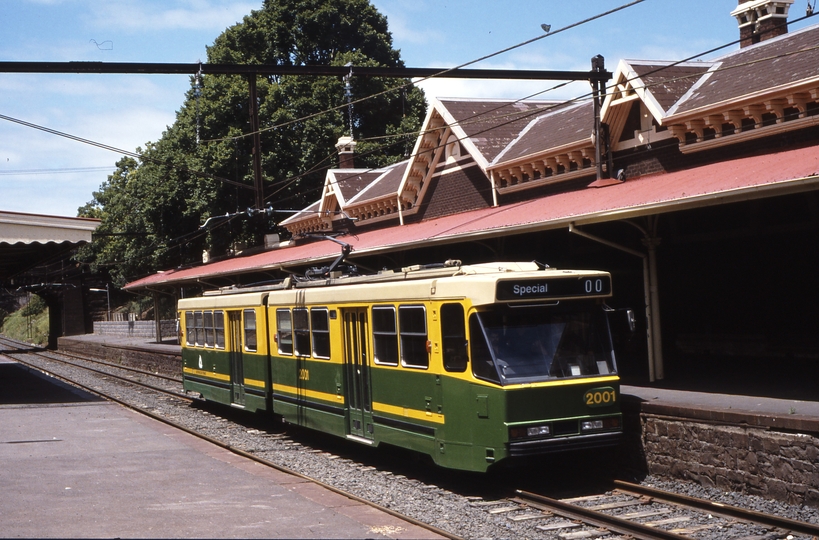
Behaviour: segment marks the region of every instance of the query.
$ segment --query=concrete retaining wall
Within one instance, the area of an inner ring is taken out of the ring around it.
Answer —
[[[95,321],[93,324],[93,334],[126,337],[155,338],[155,321]],[[176,320],[163,320],[161,323],[161,337],[176,337]]]

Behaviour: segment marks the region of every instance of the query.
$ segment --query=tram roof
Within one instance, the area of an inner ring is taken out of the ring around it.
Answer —
[[[644,176],[608,185],[552,194],[498,207],[485,208],[424,221],[363,232],[343,239],[354,248],[349,260],[355,260],[355,256],[392,252],[414,247],[439,245],[498,236],[527,233],[605,222],[812,190],[819,186],[819,157],[814,146],[745,157],[672,172]],[[325,263],[338,257],[338,246],[330,242],[313,241],[242,257],[234,258],[194,267],[160,272],[126,284],[126,289],[135,290],[195,283],[213,278]]]

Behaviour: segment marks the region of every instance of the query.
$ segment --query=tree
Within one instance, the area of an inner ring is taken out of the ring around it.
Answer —
[[[227,253],[236,241],[259,244],[264,233],[274,229],[281,216],[215,218],[241,212],[253,205],[252,139],[249,135],[249,80],[245,76],[205,74],[187,94],[175,122],[156,143],[148,144],[139,162],[127,157],[119,161],[115,172],[93,195],[94,199],[79,210],[81,216],[101,217],[97,240],[80,255],[97,268],[111,268],[116,280],[123,282],[159,269],[197,261],[205,249],[217,256]],[[393,49],[386,19],[366,0],[266,0],[262,7],[222,33],[208,49],[208,63],[403,67],[398,50]],[[338,166],[334,143],[350,130],[344,80],[336,77],[259,76],[256,81],[261,131],[261,152],[266,202],[278,209],[299,209],[319,198],[326,169]],[[425,110],[424,94],[406,80],[351,77],[352,100],[374,96],[352,106],[352,130],[358,143],[356,166],[381,167],[403,158],[411,135],[420,128]],[[384,135],[397,135],[384,145]]]

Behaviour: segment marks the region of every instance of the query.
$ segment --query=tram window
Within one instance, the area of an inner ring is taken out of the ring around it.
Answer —
[[[441,306],[441,326],[443,357],[444,367],[446,371],[455,372],[462,372],[466,370],[468,359],[466,347],[467,343],[465,334],[464,311],[462,304],[453,303],[449,304],[445,304]]]
[[[257,348],[256,315],[255,311],[251,309],[246,309],[244,312],[244,347],[245,351],[255,352]]]
[[[186,334],[185,338],[186,344],[190,346],[195,344],[195,337],[194,314],[192,311],[185,311],[185,324]]]
[[[215,343],[215,347],[219,349],[225,349],[225,337],[224,316],[224,312],[220,310],[214,312],[214,323]]]
[[[203,313],[204,337],[204,346],[208,348],[213,348],[214,344],[213,312],[207,311]]]
[[[203,314],[200,310],[194,313],[195,337],[195,344],[198,346],[203,346],[204,342]]]
[[[427,336],[425,308],[421,306],[399,306],[399,329],[402,365],[408,367],[429,368],[429,354],[427,350]]]
[[[310,331],[308,312],[307,308],[297,308],[293,310],[293,329],[295,350],[295,354],[301,356],[311,356]]]
[[[379,364],[397,366],[398,362],[397,332],[396,332],[395,309],[393,306],[374,306],[372,309],[372,324],[374,344],[374,357],[375,363]]]
[[[470,341],[470,349],[472,361],[472,367],[473,375],[477,378],[492,381],[499,384],[500,380],[494,363],[479,319],[476,314],[472,314],[469,319]]]
[[[293,347],[292,324],[290,310],[288,309],[276,309],[277,325],[277,336],[278,350],[280,354],[293,355]]]
[[[328,311],[326,308],[314,308],[310,310],[312,334],[313,352],[314,357],[330,359],[330,341]]]

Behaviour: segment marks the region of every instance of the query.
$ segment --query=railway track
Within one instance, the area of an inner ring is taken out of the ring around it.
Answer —
[[[473,500],[473,505],[483,507],[487,513],[507,515],[510,521],[536,521],[535,529],[563,540],[606,537],[613,535],[636,540],[675,540],[699,538],[717,538],[750,540],[799,539],[819,539],[819,525],[794,520],[670,492],[622,481],[615,481],[615,489],[607,493],[560,500],[521,490],[512,498],[493,500]]]
[[[129,384],[171,396],[190,403],[195,399],[181,391],[182,379],[157,373],[72,354],[58,353],[36,349],[5,337],[0,337],[0,354],[33,368],[47,371],[50,363],[78,368]],[[155,380],[159,383],[147,382],[147,380]],[[94,388],[92,392],[99,393]],[[36,358],[39,362],[32,361]]]

